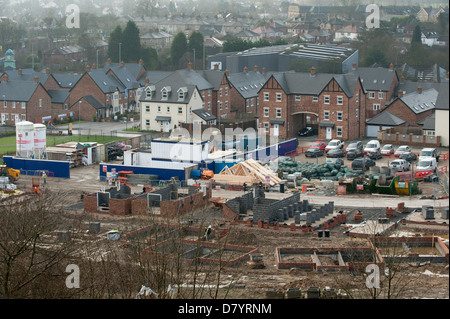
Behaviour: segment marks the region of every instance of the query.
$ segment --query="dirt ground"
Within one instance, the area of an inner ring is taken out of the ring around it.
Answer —
[[[310,287],[332,288],[350,293],[355,298],[370,298],[368,290],[365,286],[365,277],[361,274],[318,273],[314,271],[295,269],[278,269],[275,253],[277,247],[348,247],[358,245],[367,246],[367,239],[351,238],[343,234],[342,226],[334,227],[330,233],[330,238],[319,238],[315,232],[307,233],[287,229],[277,230],[254,227],[247,227],[242,224],[231,225],[220,220],[220,214],[215,210],[210,210],[215,213],[213,221],[217,225],[230,228],[230,233],[226,238],[227,243],[256,247],[263,257],[264,269],[254,269],[245,262],[236,267],[225,268],[221,274],[224,283],[229,283],[229,278],[234,278],[234,284],[220,292],[228,298],[266,299],[266,291],[273,290],[284,292],[289,288],[301,288],[304,292]],[[427,263],[422,265],[412,264],[404,264],[401,281],[398,286],[406,284],[396,298],[449,298],[448,264],[431,264]],[[108,186],[103,182],[98,181],[99,165],[71,169],[71,180],[55,179],[49,179],[45,185],[41,184],[41,188],[64,192],[64,197],[61,203],[61,207],[66,207],[78,204],[78,208],[71,211],[75,214],[84,214],[80,205],[83,194],[99,191],[102,186]],[[133,216],[118,217],[98,214],[89,217],[101,221],[104,227],[117,228],[128,231],[137,227],[137,219]],[[24,190],[31,187],[32,177],[23,175],[18,182],[17,187]],[[421,187],[424,195],[432,195],[436,193],[436,185],[429,183],[422,183]],[[448,239],[448,225],[439,227],[432,233]],[[409,226],[402,226],[407,231],[421,232],[426,233],[420,226],[413,228]],[[142,187],[132,187],[132,193],[138,193],[142,192]]]

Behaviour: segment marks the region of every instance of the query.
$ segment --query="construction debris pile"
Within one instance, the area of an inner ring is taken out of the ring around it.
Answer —
[[[338,181],[342,177],[354,177],[359,176],[362,172],[358,170],[352,170],[347,167],[340,164],[332,164],[326,163],[320,164],[308,162],[303,162],[286,161],[278,163],[278,171],[282,173],[285,180],[289,174],[301,173],[302,177],[310,180],[314,179],[327,180]]]
[[[221,170],[219,174],[215,174],[213,179],[214,179],[216,183],[235,183],[251,185],[260,183],[267,184],[271,186],[274,186],[278,184],[282,181],[276,173],[267,165],[264,166],[252,159],[247,160],[243,161],[236,164],[230,168],[226,166]]]

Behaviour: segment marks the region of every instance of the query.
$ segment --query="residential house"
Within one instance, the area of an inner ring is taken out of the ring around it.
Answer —
[[[276,73],[270,76],[259,91],[259,104],[258,111],[259,125],[269,134],[286,138],[296,136],[297,132],[311,122],[318,122],[319,138],[324,139],[338,138],[343,139],[353,139],[364,135],[365,131],[364,121],[365,117],[365,91],[357,74],[347,74],[339,75],[323,73],[316,73],[314,66],[309,73]]]
[[[9,80],[7,75],[0,83],[0,95],[2,107],[1,108],[1,124],[8,125],[15,125],[15,123],[22,121],[29,121],[35,123],[41,123],[43,114],[52,114],[52,99],[49,93],[39,81],[37,75],[33,81],[25,81]]]
[[[140,42],[142,47],[151,47],[159,51],[166,48],[170,48],[173,39],[173,35],[163,31],[156,31],[154,32],[149,32],[144,34],[140,36]]]
[[[204,101],[201,92],[212,92],[212,87],[208,89],[206,83],[203,88],[201,85],[202,90],[194,83],[199,81],[200,76],[192,69],[187,69],[174,72],[162,80],[153,85],[149,85],[145,87],[140,99],[141,105],[141,129],[168,132],[185,124],[192,124],[196,122],[204,124],[211,124],[215,121],[213,117],[203,106]],[[192,112],[196,109],[201,111]]]
[[[389,68],[358,67],[358,69],[354,63],[352,70],[354,73],[359,75],[364,88],[367,92],[366,99],[366,118],[371,118],[381,112],[390,101],[394,98],[395,90],[399,83],[398,75],[392,63]]]
[[[55,69],[61,70],[65,68],[73,68],[79,65],[80,62],[87,61],[86,50],[81,47],[77,45],[69,45],[52,49],[44,53],[44,64],[48,65]]]
[[[334,41],[339,42],[353,41],[357,40],[359,35],[363,30],[362,28],[356,25],[352,24],[345,26],[342,28],[335,31]]]
[[[422,8],[417,12],[416,16],[419,21],[424,22],[436,22],[440,14],[445,12],[447,11],[442,8],[434,8],[431,7],[427,8]]]
[[[368,137],[377,137],[378,130],[379,131],[399,126],[403,126],[406,122],[406,121],[392,114],[387,111],[384,111],[367,120],[366,121],[366,134],[364,134]]]
[[[212,95],[211,99],[206,99],[206,96],[204,98],[204,109],[211,113],[218,118],[234,118],[237,114],[232,110],[231,97],[231,85],[225,71],[219,71],[218,66],[213,70],[197,71],[200,75],[213,85],[212,91]],[[201,96],[205,95],[208,91],[204,91]]]
[[[424,90],[419,86],[416,91],[404,94],[400,89],[398,92],[398,97],[397,97],[387,105],[383,112],[387,111],[401,119],[406,121],[406,125],[414,126],[435,112],[435,106],[438,95],[438,91],[436,89],[432,88]]]

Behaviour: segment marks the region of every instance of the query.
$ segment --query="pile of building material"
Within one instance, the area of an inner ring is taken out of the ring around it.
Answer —
[[[227,166],[224,167],[219,174],[215,174],[213,178],[216,183],[238,183],[242,184],[245,183],[251,185],[259,183],[268,184],[271,186],[281,183],[282,180],[267,166],[263,166],[256,161],[252,159],[247,160],[243,161],[236,164],[230,168]]]

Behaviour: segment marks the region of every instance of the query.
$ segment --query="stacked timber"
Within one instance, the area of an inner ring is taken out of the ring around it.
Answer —
[[[224,167],[219,174],[215,174],[213,178],[216,183],[235,183],[253,185],[261,182],[265,185],[267,180],[271,186],[278,184],[282,181],[277,174],[272,171],[268,166],[264,166],[260,164],[256,161],[252,159],[248,159],[248,160],[240,162],[236,164],[230,168],[227,166]],[[270,179],[266,179],[268,175]]]

